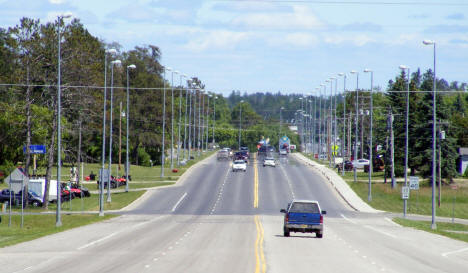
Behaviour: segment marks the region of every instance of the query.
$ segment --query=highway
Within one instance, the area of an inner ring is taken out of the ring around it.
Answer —
[[[468,273],[468,244],[428,233],[401,227],[391,221],[387,213],[364,213],[352,210],[321,175],[292,156],[279,159],[276,167],[264,167],[258,162],[251,160],[246,172],[232,172],[228,161],[217,162],[215,156],[205,160],[192,169],[188,177],[174,186],[150,191],[128,210],[121,212],[122,216],[95,224],[71,230],[13,246],[0,249],[1,272],[253,272],[453,272]],[[322,209],[327,211],[324,222],[324,238],[318,239],[312,234],[292,233],[290,238],[283,237],[282,227],[283,215],[279,212],[292,198],[319,200]]]

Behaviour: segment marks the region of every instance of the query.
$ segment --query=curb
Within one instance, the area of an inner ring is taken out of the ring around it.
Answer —
[[[361,212],[372,213],[380,213],[384,211],[375,210],[366,203],[350,189],[347,183],[333,171],[335,177],[330,176],[327,172],[332,172],[332,171],[325,167],[322,167],[316,163],[299,153],[293,153],[292,155],[296,158],[302,161],[309,166],[313,168],[313,170],[322,175],[330,184],[335,190],[338,194],[349,207],[355,211]],[[342,179],[343,187],[347,187],[352,194],[356,195],[357,199],[351,202],[347,197],[337,185],[334,179]],[[356,202],[360,202],[360,204],[356,204]]]

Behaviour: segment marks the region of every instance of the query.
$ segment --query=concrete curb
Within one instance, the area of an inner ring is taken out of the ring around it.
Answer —
[[[349,186],[341,177],[332,170],[319,164],[314,161],[307,158],[303,155],[299,153],[292,153],[291,155],[307,164],[309,166],[315,171],[323,176],[331,185],[342,198],[353,210],[361,212],[372,213],[379,213],[384,211],[376,210],[363,201]]]

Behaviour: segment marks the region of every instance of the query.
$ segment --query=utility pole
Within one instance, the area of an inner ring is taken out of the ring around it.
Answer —
[[[121,137],[122,129],[121,131],[122,123],[122,102],[120,102],[119,107],[119,159],[118,172],[118,176],[120,175],[121,165]]]
[[[395,176],[394,169],[394,136],[393,125],[394,117],[392,111],[390,114],[390,139],[391,145],[390,143],[391,149],[391,182],[392,188],[395,188],[396,186]]]

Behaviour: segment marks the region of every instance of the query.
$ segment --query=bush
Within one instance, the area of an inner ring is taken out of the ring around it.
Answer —
[[[142,166],[150,167],[151,165],[151,161],[150,163],[151,158],[149,154],[145,151],[145,149],[140,147],[139,149],[138,147],[138,161],[141,166]]]

